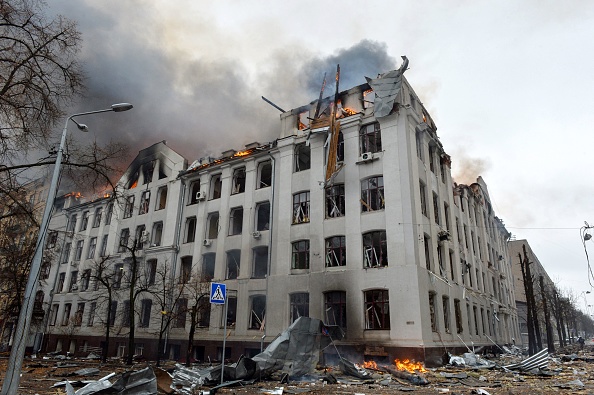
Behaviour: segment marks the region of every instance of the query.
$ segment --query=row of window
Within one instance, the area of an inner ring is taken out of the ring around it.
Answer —
[[[103,206],[96,208],[94,214],[92,225],[93,228],[96,228],[100,226],[103,216]],[[82,214],[80,226],[78,230],[82,231],[86,230],[89,224],[91,215],[89,211],[84,211]],[[77,214],[72,214],[69,220],[67,227],[67,232],[76,232]],[[113,203],[107,204],[107,211],[105,217],[105,225],[110,225],[113,212]]]
[[[151,190],[146,190],[141,193],[140,197],[140,201],[138,207],[138,215],[142,215],[148,213],[150,208],[151,194]],[[157,196],[154,209],[156,211],[165,209],[167,200],[167,186],[162,186],[157,191]],[[128,195],[125,200],[123,216],[124,219],[129,218],[134,214],[135,204],[136,195]]]

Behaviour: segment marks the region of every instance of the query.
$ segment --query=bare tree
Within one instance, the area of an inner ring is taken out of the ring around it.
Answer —
[[[186,309],[189,313],[190,319],[190,328],[188,336],[188,347],[186,353],[186,366],[190,366],[192,357],[194,351],[193,347],[194,339],[197,327],[208,325],[210,318],[210,313],[211,307],[209,298],[210,292],[210,277],[201,275],[195,276],[190,279],[181,279],[186,283],[186,287],[188,298]]]

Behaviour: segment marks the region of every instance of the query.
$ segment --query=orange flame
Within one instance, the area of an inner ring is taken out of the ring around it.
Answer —
[[[239,151],[237,152],[232,156],[237,157],[242,157],[247,155],[252,151],[248,150],[244,150],[246,151]]]
[[[342,109],[344,113],[346,113],[347,116],[349,116],[357,114],[357,111],[353,109],[346,107]]]
[[[365,361],[364,360],[363,365],[364,368],[375,369],[377,370],[378,368],[378,366],[376,362],[374,361]]]
[[[84,196],[79,192],[73,192],[66,194],[65,197],[73,197],[77,199],[81,198]]]
[[[407,371],[411,373],[413,373],[416,371],[422,372],[426,372],[426,370],[423,365],[422,363],[418,362],[410,361],[409,359],[405,359],[401,361],[397,359],[394,362],[396,366],[397,369],[401,371]]]

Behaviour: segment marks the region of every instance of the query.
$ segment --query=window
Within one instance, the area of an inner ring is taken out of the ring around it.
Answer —
[[[80,240],[78,241],[77,242],[76,247],[74,260],[79,262],[82,256],[83,248],[84,244],[84,240]]]
[[[415,133],[416,141],[416,149],[418,158],[423,162],[424,162],[423,148],[423,139],[422,132],[417,132]]]
[[[236,322],[237,310],[237,297],[235,296],[228,296],[227,299],[227,320],[226,324],[228,328],[236,327],[235,326]]]
[[[442,296],[443,317],[444,321],[444,329],[446,333],[450,333],[450,306],[449,297],[445,296]]]
[[[440,223],[439,204],[439,199],[437,195],[438,194],[433,193],[433,205],[434,219],[435,223],[439,225]]]
[[[95,210],[95,214],[93,224],[93,228],[96,228],[100,226],[102,217],[103,209],[103,207],[99,207]]]
[[[449,217],[450,213],[449,206],[445,201],[444,204],[444,210],[443,210],[445,222],[446,229],[449,233],[451,231],[450,224],[450,219]]]
[[[389,291],[387,290],[375,289],[377,290],[369,290],[364,292],[365,314],[365,329],[372,330],[379,330],[390,329]]]
[[[151,259],[146,261],[146,277],[148,285],[154,285],[156,280],[157,268],[157,260],[155,259]]]
[[[207,228],[206,235],[207,233],[207,238],[212,240],[217,238],[218,237],[219,229],[219,212],[216,212],[208,214],[207,221]]]
[[[198,180],[191,183],[190,190],[189,204],[194,204],[198,203],[200,195],[200,180]]]
[[[369,152],[373,153],[382,151],[381,134],[380,124],[377,122],[372,124],[364,125],[360,130],[360,154],[364,153]]]
[[[105,224],[108,225],[111,223],[111,219],[113,214],[113,203],[110,203],[107,207],[107,212],[105,218]]]
[[[64,326],[68,325],[70,317],[71,309],[72,306],[71,303],[66,303],[64,306],[64,308],[62,320],[62,326]]]
[[[292,323],[300,317],[309,317],[309,293],[295,293],[290,295],[290,322]]]
[[[426,217],[428,217],[428,213],[426,197],[426,188],[425,184],[421,181],[420,180],[419,187],[420,195],[420,199],[421,213]]]
[[[217,175],[213,175],[211,179],[210,188],[211,195],[210,196],[210,200],[220,199],[221,195],[221,191],[222,185],[221,175],[219,174]]]
[[[436,294],[433,292],[429,292],[429,307],[430,313],[431,327],[433,332],[437,332],[438,331],[437,326],[437,322],[436,309],[437,311],[436,302]]]
[[[235,279],[239,276],[240,262],[241,250],[231,250],[227,252],[227,262],[226,279]]]
[[[121,286],[122,281],[124,273],[124,267],[123,263],[119,263],[114,266],[113,283],[113,288],[116,289],[120,288]]]
[[[156,247],[161,245],[162,234],[163,228],[163,223],[161,222],[157,222],[153,224],[152,232],[151,247]]]
[[[434,173],[435,173],[436,167],[435,161],[436,151],[435,147],[430,145],[429,148],[429,159],[430,171]]]
[[[203,254],[202,261],[201,275],[202,281],[211,281],[214,277],[215,270],[216,254],[214,253]]]
[[[45,257],[42,263],[40,274],[40,280],[44,280],[48,279],[50,274],[51,268],[51,263],[49,259]]]
[[[229,235],[237,235],[242,233],[243,213],[243,207],[239,207],[231,209],[230,216],[229,231]]]
[[[62,259],[61,263],[67,263],[70,257],[71,247],[71,242],[67,242],[66,244],[65,242],[64,250],[62,255]]]
[[[82,215],[80,230],[81,231],[83,231],[87,229],[89,220],[89,211],[84,211]]]
[[[115,324],[117,309],[118,302],[116,301],[112,301],[109,307],[110,307],[110,309],[108,323],[109,326],[114,326]]]
[[[261,202],[256,205],[256,231],[262,231],[269,230],[270,218],[270,202]]]
[[[266,295],[252,295],[249,300],[250,308],[250,312],[249,325],[248,329],[257,329],[264,330],[264,324],[266,308]]]
[[[81,326],[85,307],[85,303],[78,303],[77,306],[77,310],[75,314],[74,321],[74,325],[77,326]]]
[[[246,176],[245,167],[240,167],[242,168],[234,169],[232,179],[232,187],[231,194],[236,194],[245,192],[245,188]]]
[[[346,266],[346,245],[345,236],[336,236],[325,239],[325,263],[326,267]]]
[[[295,165],[294,171],[297,172],[306,170],[310,169],[310,147],[306,145],[306,143],[295,144],[294,154],[295,152],[295,160],[294,167]]]
[[[329,291],[324,294],[325,304],[325,311],[326,319],[325,323],[328,325],[336,325],[344,329],[345,329],[347,325],[346,304],[346,292],[342,291]]]
[[[254,248],[253,253],[253,259],[252,278],[265,278],[267,274],[268,258],[268,247],[257,247],[259,248]]]
[[[156,205],[155,210],[160,210],[165,209],[167,200],[167,196],[168,190],[166,186],[162,187],[161,187],[157,190],[157,194]]]
[[[195,240],[196,230],[196,226],[197,222],[196,217],[190,217],[186,219],[186,233],[185,242],[187,243],[194,242]]]
[[[143,185],[150,183],[152,181],[154,169],[154,162],[149,162],[151,163],[147,163],[142,166],[143,180]]]
[[[456,325],[456,329],[458,334],[463,332],[462,319],[460,303],[460,300],[456,299],[454,301],[455,315]]]
[[[291,269],[309,269],[309,240],[303,240],[292,243],[292,262]]]
[[[126,198],[124,210],[123,218],[129,218],[132,216],[133,212],[135,197],[134,195],[131,195]]]
[[[43,303],[45,295],[43,291],[37,291],[35,296],[34,303],[34,310],[41,311],[43,311]]]
[[[423,239],[424,243],[425,263],[426,269],[430,271],[433,271],[431,248],[431,243],[430,239],[428,235],[424,234],[424,235]]]
[[[309,222],[310,195],[310,191],[304,191],[293,195],[293,224],[297,224]]]
[[[94,237],[90,239],[89,247],[87,255],[87,259],[93,259],[95,255],[96,248],[97,242],[97,237]]]
[[[139,209],[139,213],[138,214],[140,215],[148,213],[149,209],[150,201],[150,190],[146,190],[141,193]]]
[[[135,235],[136,249],[138,250],[142,250],[144,246],[144,242],[146,241],[146,228],[144,224],[136,227]]]
[[[182,284],[188,283],[190,281],[192,268],[192,256],[186,256],[181,258],[180,278],[179,283]]]
[[[121,322],[122,327],[130,327],[130,300],[125,300],[121,303],[123,303],[121,317],[122,315],[122,324]]]
[[[385,231],[374,231],[363,234],[363,252],[364,254],[363,259],[365,263],[365,267],[381,267],[388,266],[387,244]]]
[[[337,162],[344,162],[344,137],[342,132],[340,131],[338,135],[337,155]]]
[[[368,90],[363,92],[363,108],[370,108],[374,106],[375,94],[375,92],[371,89]]]
[[[81,291],[87,291],[89,287],[91,274],[91,269],[87,269],[85,270],[84,270],[82,275],[81,278]]]
[[[201,327],[209,327],[210,325],[210,321],[211,303],[210,303],[208,298],[202,298],[199,302],[198,309],[199,313],[198,322],[198,326]]]
[[[475,326],[475,334],[478,335],[479,335],[479,329],[478,316],[477,311],[478,313],[477,306],[473,306],[473,315]]]
[[[87,326],[93,326],[94,322],[95,313],[96,307],[96,302],[91,302],[90,306],[88,319],[87,322]]]
[[[384,191],[383,176],[375,176],[361,181],[361,196],[362,212],[381,210],[385,208]]]
[[[259,169],[257,189],[265,188],[271,186],[272,182],[272,165],[270,161],[266,161],[259,164]]]
[[[119,244],[118,248],[118,252],[123,252],[127,251],[127,249],[129,241],[130,233],[128,228],[126,228],[121,230]]]
[[[56,244],[58,239],[58,232],[54,231],[53,231],[49,233],[48,238],[46,245],[46,248],[50,249],[55,247]]]
[[[180,298],[175,302],[174,315],[175,313],[175,318],[173,322],[173,327],[178,328],[184,328],[186,323],[186,314],[188,309],[187,304],[188,306],[188,299],[184,298]]]
[[[55,326],[57,319],[59,304],[53,304],[51,310],[50,309],[49,325],[54,326]]]
[[[78,215],[74,214],[70,217],[67,230],[69,232],[74,232],[75,230],[77,220],[77,216]]]
[[[102,237],[102,241],[100,251],[99,257],[104,257],[108,254],[106,252],[108,239],[108,235],[107,234]]]
[[[344,184],[336,184],[336,185],[329,187],[325,189],[326,201],[326,218],[332,218],[341,217],[345,215],[345,189]]]
[[[148,328],[150,324],[151,311],[152,305],[152,300],[150,299],[144,299],[142,300],[141,301],[140,324],[139,326],[143,328]]]
[[[78,291],[78,272],[76,271],[70,273],[70,284],[68,287],[68,292],[77,291]]]
[[[56,293],[61,293],[63,289],[64,286],[66,273],[64,272],[60,273],[59,274],[58,281],[56,287]]]
[[[449,254],[450,270],[450,278],[455,281],[456,281],[454,263],[454,252],[453,250],[449,250]]]

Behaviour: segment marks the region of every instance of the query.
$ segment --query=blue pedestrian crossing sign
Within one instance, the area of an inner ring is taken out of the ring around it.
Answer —
[[[225,304],[226,296],[226,284],[220,283],[216,283],[212,282],[211,285],[210,299],[210,303],[215,304]]]

